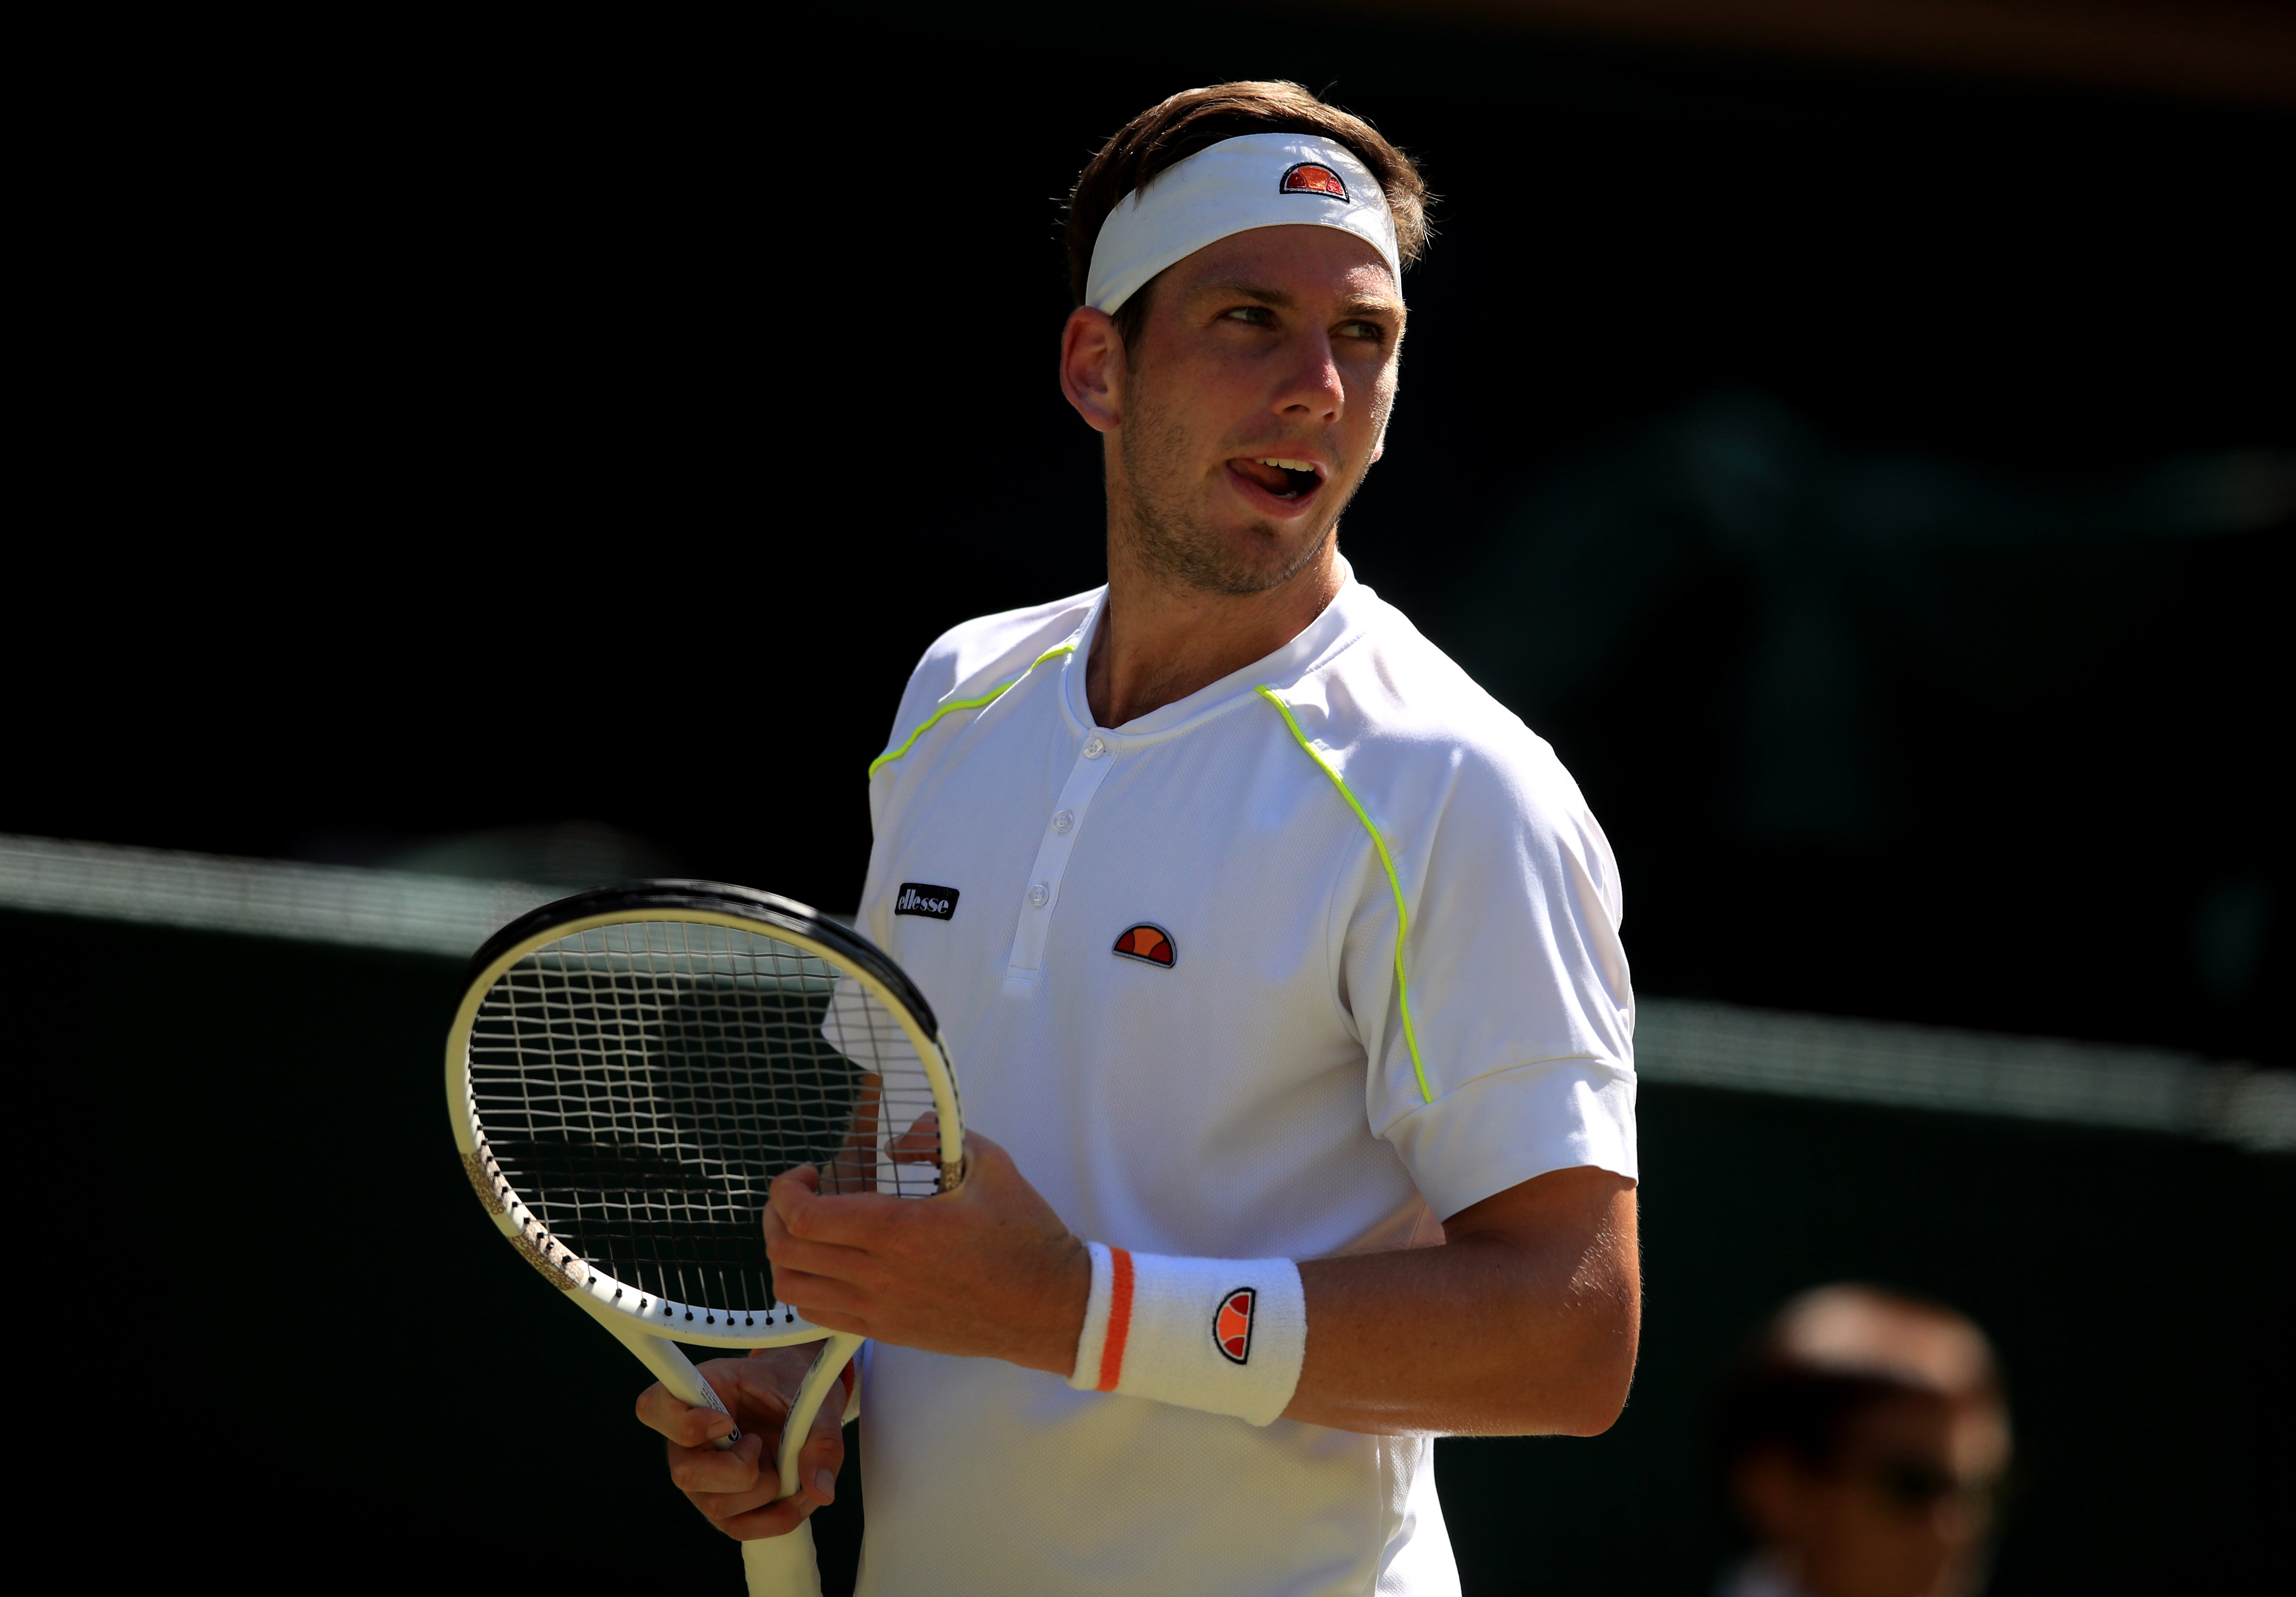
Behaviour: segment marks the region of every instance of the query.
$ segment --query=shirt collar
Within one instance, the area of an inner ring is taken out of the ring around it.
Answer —
[[[1087,664],[1094,637],[1106,610],[1109,591],[1103,586],[1074,637],[1075,648],[1062,664],[1062,702],[1068,719],[1079,736],[1093,732],[1121,744],[1136,744],[1177,734],[1227,710],[1264,685],[1281,692],[1299,682],[1356,641],[1367,629],[1379,602],[1374,590],[1357,581],[1344,556],[1337,556],[1341,588],[1320,614],[1283,647],[1185,697],[1115,729],[1098,728],[1094,723],[1086,690]]]

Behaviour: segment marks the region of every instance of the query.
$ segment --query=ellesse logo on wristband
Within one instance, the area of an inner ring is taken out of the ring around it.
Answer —
[[[1224,1357],[1239,1366],[1247,1363],[1250,1347],[1256,1290],[1247,1287],[1234,1290],[1224,1297],[1215,1316],[1215,1342]]]
[[[895,915],[916,915],[947,921],[952,918],[959,896],[959,889],[931,884],[905,881],[900,887],[894,906]]]

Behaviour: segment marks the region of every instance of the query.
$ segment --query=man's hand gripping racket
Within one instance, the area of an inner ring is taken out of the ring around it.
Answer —
[[[770,1182],[789,1169],[816,1166],[822,1191],[923,1199],[963,1183],[964,1126],[955,1080],[929,1004],[897,965],[859,936],[791,900],[718,883],[662,882],[585,893],[535,910],[503,930],[477,954],[447,1043],[447,1090],[455,1134],[474,1188],[503,1233],[537,1271],[622,1341],[682,1404],[726,1411],[676,1342],[754,1349],[821,1343],[790,1402],[775,1458],[778,1498],[799,1489],[799,1454],[862,1339],[809,1323],[775,1296],[762,1223]],[[742,1544],[751,1597],[818,1593],[809,1527],[801,1521],[792,1532]],[[712,1445],[734,1448],[739,1429]]]

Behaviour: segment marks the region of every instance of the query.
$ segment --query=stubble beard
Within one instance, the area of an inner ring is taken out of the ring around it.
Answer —
[[[1337,494],[1339,473],[1322,490],[1336,496],[1317,527],[1293,549],[1283,552],[1284,535],[1271,521],[1255,521],[1245,529],[1249,542],[1243,550],[1198,519],[1187,497],[1194,483],[1183,465],[1192,451],[1176,416],[1151,405],[1139,409],[1120,435],[1119,447],[1125,468],[1132,553],[1149,571],[1176,586],[1230,596],[1249,596],[1281,588],[1316,560],[1334,536],[1339,519],[1354,489]],[[1253,548],[1275,552],[1274,559],[1253,559]]]

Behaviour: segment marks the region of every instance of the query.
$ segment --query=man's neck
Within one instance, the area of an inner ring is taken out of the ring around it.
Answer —
[[[1113,729],[1177,701],[1286,645],[1321,615],[1342,586],[1335,536],[1327,537],[1319,553],[1282,585],[1261,593],[1234,595],[1182,585],[1137,561],[1120,538],[1111,537],[1108,598],[1086,663],[1086,693],[1096,724]]]

